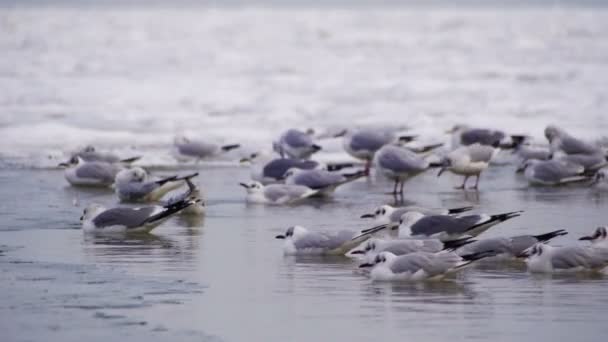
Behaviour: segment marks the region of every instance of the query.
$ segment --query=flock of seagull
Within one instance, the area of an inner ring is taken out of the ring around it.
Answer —
[[[366,128],[343,130],[324,137],[316,136],[313,130],[288,129],[272,143],[272,152],[254,152],[240,161],[250,164],[251,181],[239,183],[246,191],[245,202],[273,205],[295,205],[311,197],[329,197],[341,186],[368,176],[372,170],[394,182],[393,195],[402,195],[406,181],[432,169],[438,170],[437,177],[446,171],[463,176],[463,183],[456,189],[465,189],[469,178],[475,176],[475,183],[470,189],[478,189],[480,176],[496,158],[500,151],[507,150],[517,158],[517,172],[522,172],[530,185],[555,186],[578,182],[599,190],[608,190],[607,151],[599,145],[576,138],[560,127],[549,125],[544,131],[548,144],[535,143],[532,138],[521,135],[509,135],[501,131],[457,125],[448,131],[452,136],[452,151],[436,153],[443,144],[411,145],[418,137],[383,128]],[[608,227],[599,227],[590,235],[579,239],[590,241],[590,245],[554,247],[547,244],[550,240],[568,234],[563,229],[540,234],[493,238],[478,238],[489,228],[522,215],[521,211],[495,214],[470,214],[471,207],[442,209],[413,206],[396,207],[383,205],[360,217],[374,220],[375,226],[361,231],[343,230],[336,232],[311,231],[301,226],[293,226],[275,238],[284,240],[284,253],[288,255],[310,254],[325,255],[342,255],[360,260],[360,268],[370,268],[369,275],[374,280],[392,281],[440,279],[457,272],[477,261],[524,260],[530,272],[585,271],[599,271],[608,265]],[[120,202],[147,203],[142,207],[119,206],[106,208],[98,204],[89,204],[80,219],[85,232],[100,233],[148,232],[174,215],[203,215],[206,207],[200,190],[192,181],[199,173],[156,178],[142,167],[132,165],[139,157],[123,159],[113,154],[98,151],[91,145],[71,154],[68,162],[59,164],[65,168],[65,178],[73,186],[112,187]],[[210,158],[241,147],[237,144],[223,145],[178,136],[174,139],[173,154],[179,162]],[[324,163],[309,159],[322,148],[318,141],[324,138],[342,138],[345,151],[358,162]]]

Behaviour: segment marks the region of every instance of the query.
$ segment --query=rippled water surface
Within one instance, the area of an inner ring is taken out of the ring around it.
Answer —
[[[377,205],[393,202],[391,184],[381,179],[360,180],[339,190],[332,200],[315,200],[296,207],[268,207],[244,204],[244,193],[237,183],[249,179],[249,170],[234,163],[244,153],[267,146],[281,130],[293,126],[323,128],[361,124],[406,124],[425,139],[448,141],[442,131],[461,121],[540,137],[545,124],[555,122],[590,140],[605,136],[608,129],[608,12],[600,8],[443,9],[439,8],[330,9],[290,8],[108,8],[0,8],[0,335],[2,341],[168,341],[289,341],[464,340],[523,341],[566,340],[603,341],[607,333],[608,277],[601,275],[531,276],[521,264],[479,264],[450,281],[418,284],[374,284],[347,258],[284,257],[275,236],[294,224],[325,230],[369,228],[359,216]],[[149,235],[122,237],[84,236],[78,220],[84,206],[92,201],[116,206],[116,196],[109,190],[70,188],[55,167],[74,148],[90,143],[126,155],[144,155],[141,163],[159,174],[198,169],[208,206],[205,218],[175,217]],[[490,230],[486,236],[509,235],[567,229],[571,234],[555,241],[555,245],[577,244],[576,238],[608,222],[607,197],[580,185],[553,189],[531,188],[508,166],[494,166],[482,177],[480,193],[451,190],[461,180],[452,176],[438,178],[432,171],[407,183],[405,200],[434,207],[476,205],[476,211],[494,213],[524,209],[526,214]],[[244,145],[218,162],[178,166],[169,153],[173,135],[179,132]],[[346,158],[338,141],[326,141],[320,158]]]

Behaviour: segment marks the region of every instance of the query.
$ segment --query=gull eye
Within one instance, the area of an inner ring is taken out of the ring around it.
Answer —
[[[251,157],[252,159],[257,157],[259,155],[256,153],[254,153],[250,155],[250,159]]]
[[[380,215],[380,210],[378,210],[374,213],[377,215]]]
[[[381,213],[382,213],[383,216],[386,212],[385,209],[382,209]]]

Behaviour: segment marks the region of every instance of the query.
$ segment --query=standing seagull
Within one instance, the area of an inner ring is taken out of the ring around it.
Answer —
[[[470,176],[476,176],[476,181],[472,189],[478,189],[480,174],[488,167],[490,162],[498,152],[497,147],[477,144],[466,146],[462,146],[449,153],[445,158],[443,166],[438,173],[438,178],[446,170],[459,175],[464,175],[463,184],[455,189],[464,189],[467,181]]]
[[[354,158],[365,161],[365,171],[368,175],[372,161],[376,152],[385,145],[400,142],[409,142],[414,140],[415,136],[397,136],[393,131],[385,129],[361,129],[354,131],[344,131],[337,136],[343,135],[343,145],[346,152]]]
[[[584,154],[588,155],[597,154],[603,154],[603,151],[599,147],[572,136],[561,128],[554,125],[550,125],[545,128],[544,133],[550,144],[551,152],[555,154],[556,152],[560,151],[566,154]]]
[[[322,255],[343,255],[369,238],[369,235],[363,236],[362,235],[356,236],[360,233],[350,230],[341,230],[335,233],[321,232],[313,232],[301,226],[292,226],[287,229],[285,234],[278,235],[274,238],[284,240],[284,254],[289,255],[307,254]]]
[[[263,152],[253,153],[248,157],[240,159],[240,163],[251,162],[251,179],[259,182],[263,184],[268,184],[280,182],[284,177],[286,172],[290,169],[294,168],[310,170],[311,169],[323,169],[327,167],[323,164],[312,160],[302,160],[287,158],[275,158],[271,155]]]
[[[92,161],[88,162],[77,156],[76,156],[71,158],[69,162],[59,164],[59,166],[66,167],[64,174],[65,178],[71,185],[76,186],[110,187],[114,182],[115,177],[123,168],[120,164],[103,162],[104,161]]]
[[[452,134],[452,148],[457,148],[461,146],[467,146],[475,144],[478,144],[486,146],[499,146],[503,148],[517,148],[525,139],[525,137],[520,135],[513,135],[507,136],[503,131],[480,128],[472,128],[466,125],[456,125],[446,133]]]
[[[357,172],[352,174],[344,175],[338,173],[325,170],[305,170],[293,168],[286,172],[285,177],[285,182],[286,184],[306,186],[314,190],[318,190],[316,195],[323,196],[329,196],[333,194],[337,187],[354,181],[366,175],[362,172]]]
[[[432,166],[426,159],[407,149],[392,145],[385,145],[377,151],[375,158],[375,164],[380,172],[390,179],[394,180],[394,185],[393,194],[397,194],[397,188],[399,184],[401,184],[399,193],[403,195],[403,190],[405,181],[424,172]]]
[[[376,257],[373,263],[364,263],[358,267],[372,267],[370,274],[373,281],[418,281],[442,279],[447,276],[465,268],[473,262],[493,255],[493,252],[459,256],[453,252],[442,252],[436,253],[418,252],[397,256],[389,252],[381,252]]]
[[[521,215],[522,211],[493,215],[484,214],[456,217],[445,215],[435,215],[427,216],[418,212],[408,212],[404,214],[398,227],[387,225],[381,226],[368,230],[364,230],[362,234],[374,234],[381,230],[389,227],[393,230],[398,229],[398,236],[401,238],[418,237],[425,238],[435,238],[444,241],[448,241],[458,239],[465,237],[474,237],[479,235],[495,225]]]
[[[194,141],[184,136],[176,136],[174,140],[174,148],[173,153],[175,158],[179,161],[183,161],[194,160],[199,161],[203,159],[215,156],[221,153],[229,151],[240,147],[240,144],[233,144],[221,146],[215,143],[206,141]]]
[[[600,271],[608,265],[608,250],[599,248],[575,246],[559,247],[555,247],[541,243],[537,243],[525,252],[527,266],[530,272],[539,273],[545,273],[583,271]]]
[[[283,157],[286,155],[290,158],[299,159],[308,159],[313,154],[321,150],[321,146],[315,144],[312,138],[313,131],[302,132],[302,131],[295,129],[289,129],[281,135],[278,141],[273,144],[273,149]]]
[[[587,180],[590,178],[583,175],[585,170],[583,166],[577,164],[573,164],[557,160],[539,161],[541,160],[529,160],[523,164],[523,168],[524,176],[530,184],[550,186],[562,185],[574,182],[578,182]]]
[[[293,204],[315,195],[318,191],[309,188],[305,186],[298,185],[276,184],[270,184],[265,186],[257,181],[255,181],[248,183],[240,183],[238,184],[245,188],[247,193],[246,200],[248,203],[269,204],[280,205],[289,204]]]
[[[115,183],[115,190],[120,200],[126,202],[152,202],[160,200],[165,194],[184,185],[184,180],[198,175],[198,173],[191,174],[183,177],[174,176],[158,179],[151,179],[145,170],[136,166],[135,168],[120,171],[116,176]]]
[[[104,233],[135,232],[149,232],[173,215],[196,203],[196,199],[177,202],[166,206],[151,206],[139,208],[131,208],[119,207],[107,209],[98,204],[91,204],[85,209],[81,218],[83,229],[86,232]]]

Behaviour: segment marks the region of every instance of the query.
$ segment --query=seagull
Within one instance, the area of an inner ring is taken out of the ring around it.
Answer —
[[[406,135],[398,136],[392,131],[387,129],[374,129],[369,128],[352,131],[344,130],[335,137],[343,136],[343,145],[346,152],[354,158],[365,161],[365,170],[368,175],[375,154],[379,149],[388,144],[399,142],[405,143],[414,140],[415,136]]]
[[[395,181],[392,194],[397,194],[397,186],[401,184],[399,193],[403,195],[403,189],[405,181],[422,173],[431,167],[440,166],[428,162],[429,161],[408,149],[392,145],[385,145],[376,152],[374,162],[380,172],[390,179]]]
[[[492,251],[497,253],[496,257],[499,259],[514,259],[521,258],[526,250],[537,243],[545,243],[557,237],[569,234],[564,230],[556,230],[547,233],[536,235],[521,235],[510,237],[500,237],[481,239],[474,241],[471,243],[458,250],[458,254],[468,254]]]
[[[139,167],[123,170],[118,173],[115,179],[115,190],[120,200],[126,202],[152,202],[160,200],[165,194],[182,186],[185,179],[192,178],[199,174],[196,173],[180,177],[174,176],[158,179],[151,179],[145,170]]]
[[[240,144],[230,144],[221,146],[215,143],[207,141],[194,141],[184,136],[175,136],[173,154],[178,161],[183,161],[194,160],[199,161],[202,159],[209,158],[217,155],[240,147]]]
[[[523,164],[523,168],[524,176],[530,184],[538,185],[553,186],[589,180],[589,177],[583,175],[585,170],[583,166],[556,160],[543,161],[535,160],[529,160]]]
[[[525,140],[526,136],[514,135],[507,136],[503,131],[480,128],[472,128],[466,125],[456,125],[451,129],[446,132],[447,133],[452,134],[452,147],[457,148],[461,146],[467,146],[475,144],[479,144],[485,146],[499,146],[502,148],[516,148]]]
[[[65,179],[73,186],[84,186],[109,187],[113,184],[116,176],[123,168],[120,164],[114,163],[109,163],[101,161],[85,161],[79,156],[71,157],[70,162],[58,164],[62,167],[66,167],[64,174]]]
[[[152,206],[137,208],[118,207],[107,209],[98,204],[91,204],[85,209],[81,218],[83,230],[87,232],[101,233],[148,232],[155,228],[170,217],[190,206],[195,204],[197,200],[182,201],[166,206]]]
[[[180,202],[190,200],[196,200],[196,203],[188,207],[181,212],[181,214],[192,215],[200,215],[204,214],[205,210],[205,203],[202,197],[200,189],[192,182],[190,178],[186,178],[185,181],[188,187],[186,191],[170,198],[164,202],[164,206],[172,206]]]
[[[372,262],[375,256],[382,252],[390,252],[398,256],[418,252],[423,252],[436,253],[445,250],[455,250],[475,241],[470,237],[457,240],[443,242],[437,239],[381,239],[372,237],[348,253],[348,256],[362,256],[365,261]]]
[[[590,241],[593,247],[600,248],[608,249],[608,226],[602,226],[596,228],[593,235],[585,236],[578,239],[584,241]]]
[[[438,174],[439,178],[444,171],[448,170],[455,174],[464,176],[464,180],[461,186],[455,188],[457,189],[464,189],[467,181],[470,176],[476,176],[476,181],[472,189],[478,189],[480,174],[488,167],[490,162],[495,156],[499,150],[494,146],[481,145],[476,143],[476,144],[466,146],[462,146],[450,152],[444,160],[444,164]]]
[[[293,204],[315,195],[318,191],[305,186],[298,185],[274,184],[264,185],[257,181],[253,181],[248,183],[238,183],[247,190],[246,200],[248,203],[269,204],[281,205],[286,204]]]
[[[284,246],[283,250],[285,255],[299,255],[303,254],[314,255],[344,255],[355,247],[371,237],[369,235],[357,237],[358,232],[350,230],[341,230],[333,233],[325,232],[317,232],[311,231],[301,226],[296,225],[288,228],[284,234],[275,236],[275,239],[284,239]]]
[[[457,217],[446,215],[434,215],[426,216],[419,212],[410,211],[404,214],[401,218],[400,224],[396,227],[390,224],[380,226],[367,230],[361,231],[365,235],[375,234],[384,229],[398,230],[398,237],[403,238],[417,237],[424,238],[436,238],[442,241],[448,241],[458,239],[465,237],[475,237],[486,231],[491,227],[512,218],[520,216],[523,211],[519,211],[493,215],[482,214]]]
[[[475,261],[494,255],[492,252],[487,252],[460,256],[453,252],[445,252],[437,253],[417,252],[399,256],[389,252],[381,252],[375,258],[373,263],[364,263],[358,267],[372,267],[370,274],[372,281],[413,281],[438,280],[463,269]]]
[[[582,140],[576,138],[567,133],[566,131],[561,128],[554,125],[548,125],[544,131],[545,136],[550,144],[551,152],[554,153],[560,151],[566,154],[584,154],[588,155],[597,154],[604,154],[600,147],[591,144]]]
[[[88,145],[83,148],[75,152],[71,155],[71,159],[78,157],[87,162],[92,162],[94,161],[98,162],[115,163],[120,163],[129,164],[138,160],[142,157],[138,156],[123,159],[116,155],[108,152],[101,152],[97,151],[95,147],[91,145]]]
[[[470,206],[447,209],[428,208],[417,206],[394,207],[389,205],[383,205],[378,207],[371,213],[361,215],[361,218],[372,218],[379,224],[392,224],[398,226],[402,216],[407,212],[414,211],[419,212],[425,215],[453,215],[462,213],[474,209]]]
[[[567,271],[571,272],[582,271],[600,271],[608,265],[608,249],[576,246],[559,247],[555,247],[541,243],[537,243],[523,253],[527,257],[526,261],[529,271],[535,273],[550,273]]]
[[[273,149],[283,157],[286,155],[290,158],[297,159],[308,159],[313,154],[321,150],[321,146],[314,143],[312,136],[315,132],[310,130],[305,132],[295,129],[289,129],[281,135],[278,141],[273,144]]]
[[[315,195],[324,196],[330,196],[333,194],[337,187],[354,181],[365,176],[365,172],[357,172],[350,174],[341,174],[324,170],[306,170],[295,168],[290,168],[285,174],[285,183],[292,185],[302,185],[318,191]]]

